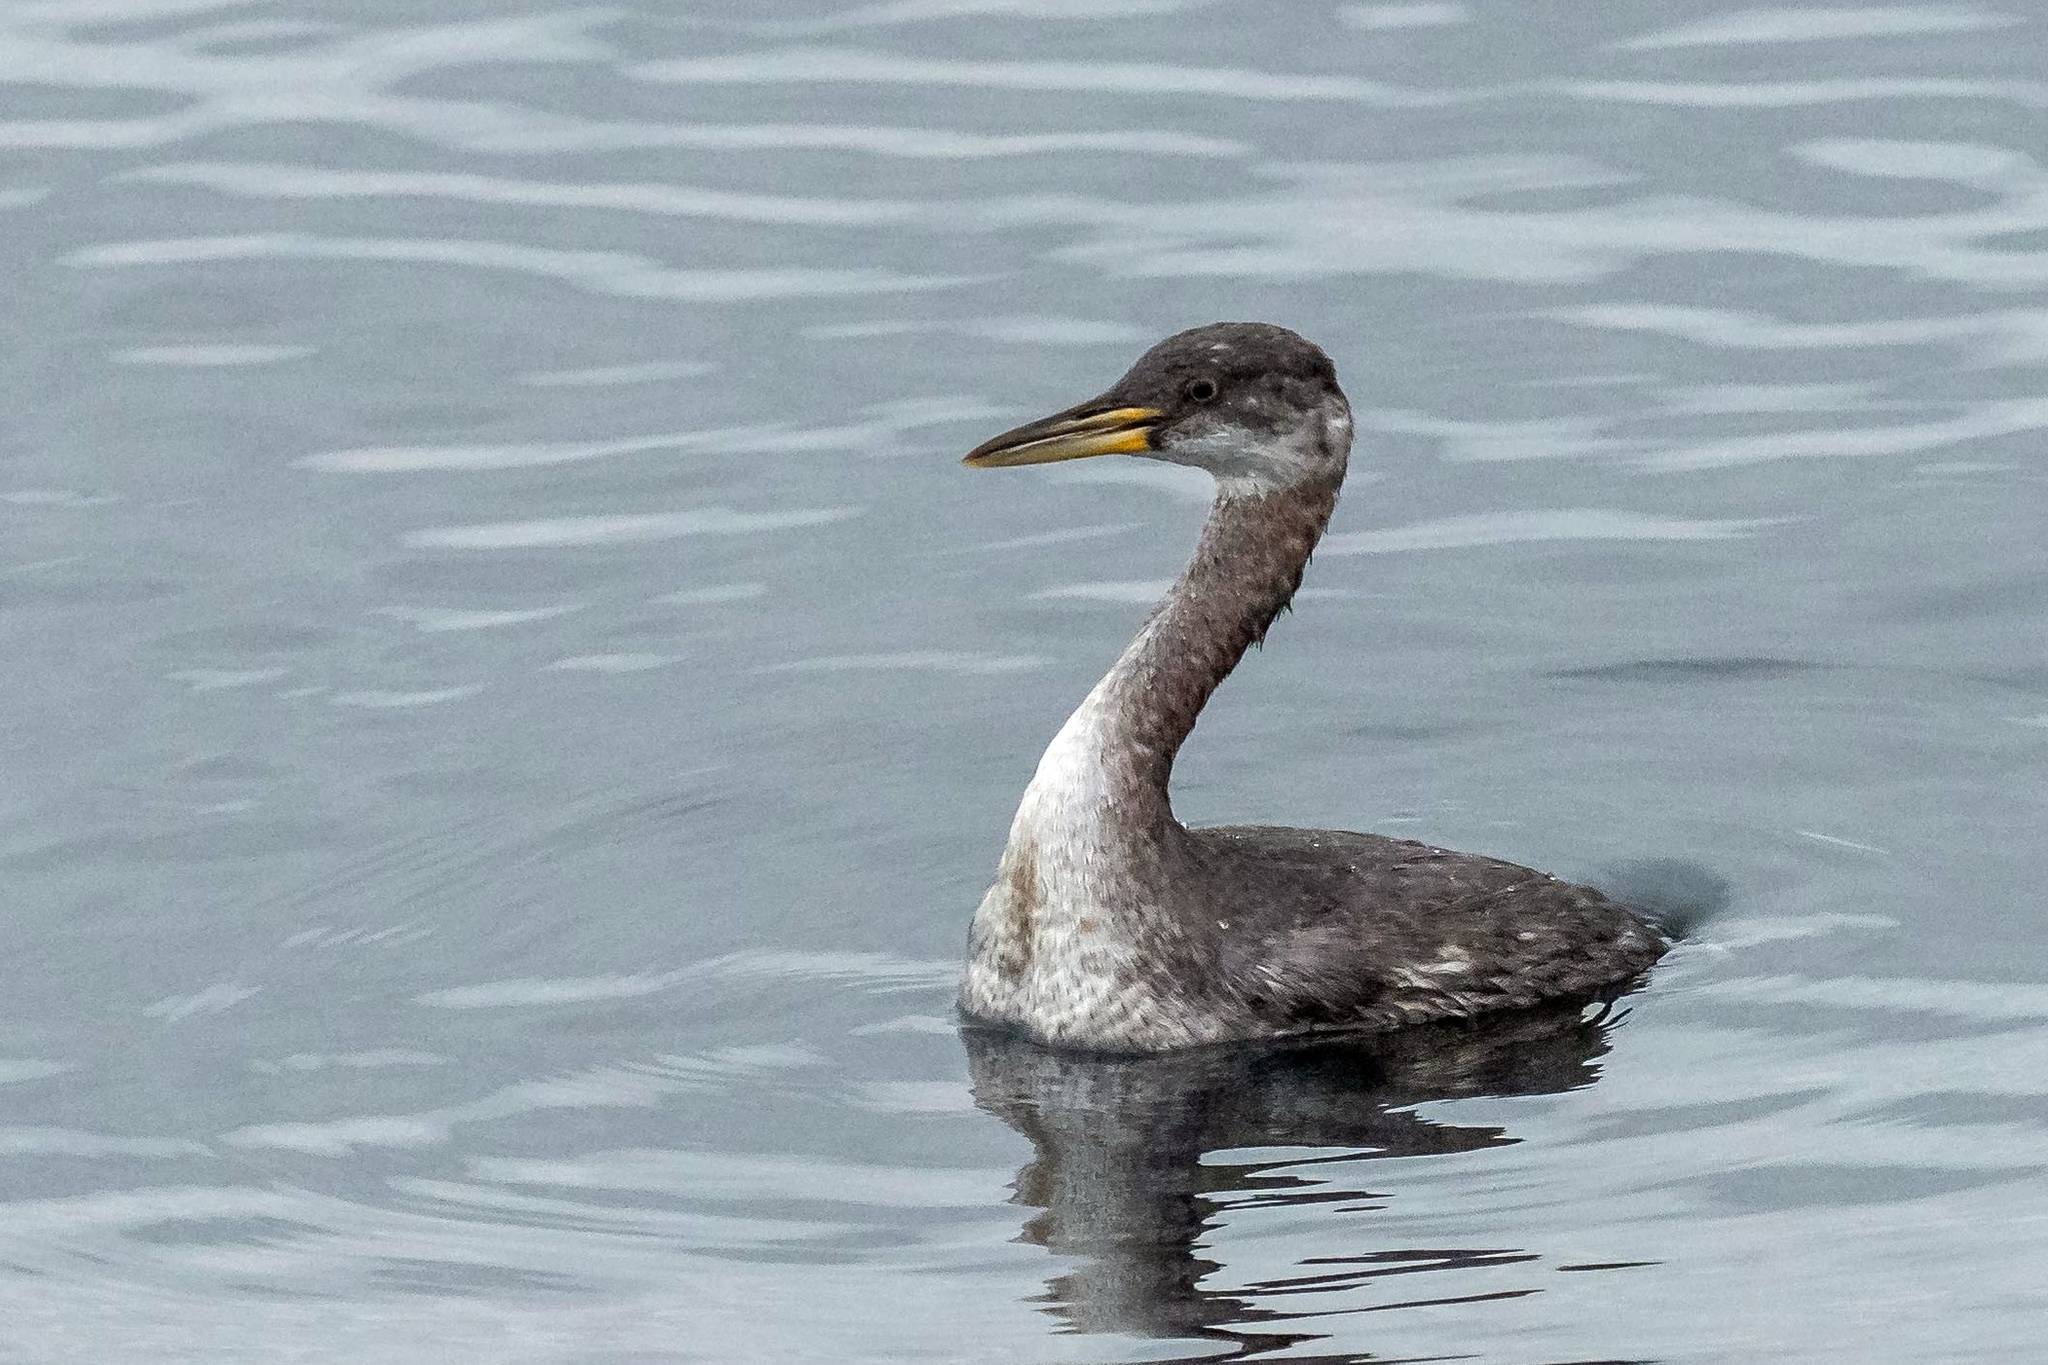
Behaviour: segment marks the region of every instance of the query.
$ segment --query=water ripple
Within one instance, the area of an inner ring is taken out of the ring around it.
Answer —
[[[354,689],[334,693],[328,699],[333,706],[373,710],[408,710],[436,706],[470,697],[483,690],[481,683],[437,688],[415,689]]]
[[[1031,132],[980,132],[927,126],[909,127],[851,123],[695,124],[535,119],[471,136],[480,149],[501,153],[551,155],[573,152],[593,153],[640,148],[769,152],[831,151],[900,159],[975,162],[994,159],[1043,158],[1088,154],[1223,159],[1248,157],[1254,150],[1249,144],[1196,132],[1161,129],[1121,129]]]
[[[130,172],[127,179],[202,187],[244,197],[281,199],[420,198],[472,203],[603,210],[680,217],[698,217],[771,225],[826,226],[888,226],[932,218],[939,206],[912,201],[880,201],[742,193],[676,185],[643,183],[566,183],[469,174],[328,169],[273,163],[177,163]]]
[[[1410,3],[1359,3],[1340,6],[1336,14],[1340,21],[1351,27],[1373,31],[1439,28],[1471,23],[1473,15],[1467,6],[1454,0],[1424,0]]]
[[[791,509],[776,512],[746,513],[718,506],[665,513],[618,514],[432,527],[408,533],[404,543],[417,548],[491,549],[545,548],[652,542],[699,535],[741,535],[763,531],[830,524],[857,516],[862,509],[851,507]]]
[[[765,21],[748,26],[751,32],[796,36],[978,16],[1015,16],[1037,21],[1085,20],[1090,21],[1172,14],[1197,7],[1207,0],[884,0],[880,3],[853,6],[815,19]]]
[[[1863,318],[1821,322],[1785,320],[1763,312],[1669,304],[1593,304],[1558,310],[1549,315],[1576,325],[1677,338],[1701,346],[1739,351],[1836,350],[1955,344],[1966,363],[1974,367],[2037,366],[2048,362],[2048,309],[2004,309],[1916,318]]]
[[[905,275],[879,269],[797,268],[729,269],[686,269],[666,266],[645,257],[618,252],[559,249],[480,240],[321,237],[306,234],[272,233],[106,243],[77,250],[64,258],[69,265],[93,268],[124,268],[263,260],[301,260],[446,265],[481,271],[517,273],[555,280],[599,294],[707,302],[725,302],[843,294],[866,294],[947,288],[970,281],[963,277]]]
[[[664,604],[681,605],[711,605],[750,601],[767,595],[769,590],[767,584],[756,582],[737,582],[678,590],[660,595],[653,600]]]
[[[977,61],[909,58],[882,52],[840,48],[802,47],[645,63],[628,69],[639,79],[684,84],[769,84],[839,82],[868,86],[894,84],[1071,93],[1158,94],[1270,102],[1356,102],[1391,108],[1420,108],[1450,103],[1459,97],[1353,78],[1226,68],[1099,62]]]
[[[574,388],[621,386],[701,377],[716,372],[717,366],[707,362],[643,362],[643,363],[530,373],[520,377],[520,382],[529,386]]]
[[[461,632],[492,629],[554,618],[581,609],[578,603],[523,609],[473,609],[402,606],[380,608],[378,613],[409,623],[422,633]]]
[[[1701,82],[1592,80],[1563,83],[1558,92],[1582,100],[1714,110],[1775,109],[1912,99],[1923,100],[2012,103],[2027,108],[2048,107],[2048,82],[1931,77],[1867,77],[1826,80],[1715,83]]]
[[[557,659],[543,665],[544,671],[607,674],[625,674],[651,671],[667,667],[683,661],[682,656],[650,653],[605,653],[569,656]]]
[[[420,1004],[451,1009],[498,1008],[579,1003],[641,996],[662,992],[690,982],[840,981],[881,989],[951,984],[957,974],[957,964],[893,958],[882,954],[822,954],[772,950],[756,950],[732,954],[666,972],[567,978],[523,978],[436,990],[417,997]]]
[[[189,97],[189,106],[168,113],[134,118],[0,123],[0,146],[113,147],[159,145],[233,128],[287,121],[347,123],[458,142],[497,130],[502,134],[530,126],[530,116],[484,104],[410,98],[386,93],[387,88],[452,65],[578,63],[602,59],[609,51],[583,31],[602,19],[595,11],[531,15],[395,29],[342,31],[332,42],[276,50],[219,54],[175,42],[86,41],[62,36],[65,31],[144,14],[128,8],[98,16],[94,4],[13,7],[0,22],[10,77],[15,81],[71,89],[165,92]],[[169,7],[146,17],[169,17],[180,11]]]
[[[1791,458],[1868,458],[1909,454],[1982,439],[2029,433],[2048,428],[2048,399],[2016,399],[1980,403],[1947,420],[1873,427],[1771,433],[1714,440],[1659,452],[1643,458],[1645,468],[1668,472],[1720,469]]]
[[[1712,987],[1714,994],[1757,1002],[1824,1006],[1839,1010],[1887,1014],[1901,1011],[1946,1016],[1974,1024],[2002,1024],[2016,1022],[2048,1022],[2048,987],[2022,982],[1998,982],[1896,978],[1837,977],[1821,979],[1789,975],[1722,981]],[[2048,1080],[2020,1080],[2016,1069],[2013,1083],[2022,1087],[2019,1093],[2048,1094]],[[2048,1035],[2032,1044],[2036,1051],[2048,1046]]]
[[[817,656],[763,667],[760,671],[768,673],[913,672],[989,675],[1028,671],[1043,666],[1045,659],[1032,655],[999,655],[946,651],[897,651],[889,652]]]
[[[915,431],[926,426],[999,416],[1001,409],[970,401],[948,401],[934,406],[911,401],[871,408],[860,420],[815,426],[780,423],[761,423],[595,441],[517,443],[482,445],[380,446],[321,452],[294,460],[295,467],[330,472],[365,474],[407,474],[429,472],[478,472],[552,466],[659,452],[720,452],[726,454],[789,454],[883,448],[900,445]]]
[[[1759,9],[1731,12],[1715,18],[1621,41],[1613,45],[1620,50],[1659,50],[1691,47],[1778,44],[1972,31],[2013,26],[2024,22],[2016,17],[1955,5],[1878,5],[1874,6]]]
[[[1099,602],[1117,604],[1149,604],[1159,601],[1172,586],[1172,579],[1146,579],[1142,580],[1104,580],[1056,585],[1036,590],[1029,595],[1032,600]]]
[[[1000,1183],[1008,1174],[984,1168],[930,1167],[914,1186],[906,1189],[899,1170],[886,1166],[811,1158],[669,1150],[624,1150],[598,1153],[573,1161],[498,1158],[473,1161],[470,1169],[477,1178],[505,1184],[663,1193],[694,1199],[736,1203],[800,1199],[832,1204],[866,1204],[904,1208],[971,1208],[983,1203],[991,1178]]]
[[[315,354],[310,346],[220,343],[216,344],[174,345],[130,348],[112,352],[109,358],[117,364],[199,368],[242,367],[275,364]]]
[[[1567,541],[1708,541],[1744,538],[1783,521],[1776,519],[1687,519],[1596,508],[1521,510],[1453,517],[1384,530],[1331,535],[1324,540],[1317,553],[1334,557],[1524,543]]]
[[[1071,198],[1018,201],[999,212],[1070,227],[1084,238],[1061,255],[1135,277],[1228,276],[1302,279],[1403,272],[1526,283],[1585,283],[1664,255],[1742,253],[1875,269],[2001,291],[2028,290],[2048,279],[2048,251],[1993,248],[1988,240],[2048,228],[2048,193],[2036,181],[2015,182],[1991,206],[1946,213],[1888,216],[1831,216],[1766,209],[1693,195],[1643,197],[1587,208],[1515,211],[1472,202],[1519,178],[1524,184],[1582,185],[1600,173],[1552,158],[1489,158],[1461,162],[1287,165],[1269,170],[1287,186],[1273,193],[1176,206]]]

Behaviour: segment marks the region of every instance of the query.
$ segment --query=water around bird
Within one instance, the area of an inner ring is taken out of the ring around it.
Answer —
[[[2048,515],[2042,22],[2021,7],[1663,8],[1084,0],[899,0],[658,10],[97,0],[0,12],[0,662],[7,951],[0,955],[0,1320],[23,1359],[707,1360],[2012,1359],[2031,1352],[2048,1294],[2048,965],[2034,946],[2048,871]],[[1038,751],[1178,566],[1200,515],[1201,483],[1134,461],[973,476],[956,457],[995,430],[1100,391],[1153,338],[1216,317],[1282,321],[1331,350],[1359,417],[1352,478],[1296,607],[1221,694],[1181,760],[1185,817],[1373,828],[1723,908],[1628,1001],[1468,1034],[1135,1062],[1066,1059],[956,1028],[949,1006],[966,924]]]

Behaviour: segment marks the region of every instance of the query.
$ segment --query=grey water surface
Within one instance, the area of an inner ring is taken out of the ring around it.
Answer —
[[[362,1361],[2016,1360],[2037,1352],[2048,1278],[2048,18],[2035,6],[840,0],[589,7],[509,0],[11,0],[0,21],[0,1360]],[[1355,472],[1297,609],[1222,693],[1180,766],[1184,817],[1376,828],[1722,907],[1615,1011],[1355,1046],[1091,1062],[959,1032],[949,1002],[966,923],[1040,748],[1175,571],[1201,516],[1202,485],[1138,461],[974,474],[956,456],[995,429],[1096,392],[1156,336],[1219,317],[1283,321],[1329,348],[1359,412]]]

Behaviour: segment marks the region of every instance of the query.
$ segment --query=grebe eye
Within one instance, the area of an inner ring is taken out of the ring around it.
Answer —
[[[1214,381],[1205,377],[1199,377],[1189,381],[1183,390],[1187,398],[1196,403],[1206,403],[1216,398],[1218,393],[1218,387]]]

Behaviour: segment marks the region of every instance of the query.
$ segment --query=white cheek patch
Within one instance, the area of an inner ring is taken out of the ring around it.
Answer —
[[[1348,449],[1353,437],[1353,420],[1347,404],[1325,415],[1325,430],[1326,440],[1330,447],[1336,449]]]
[[[1291,485],[1328,464],[1322,433],[1308,422],[1273,439],[1249,442],[1241,431],[1225,430],[1182,441],[1158,453],[1157,458],[1206,469],[1227,487],[1272,488]]]

